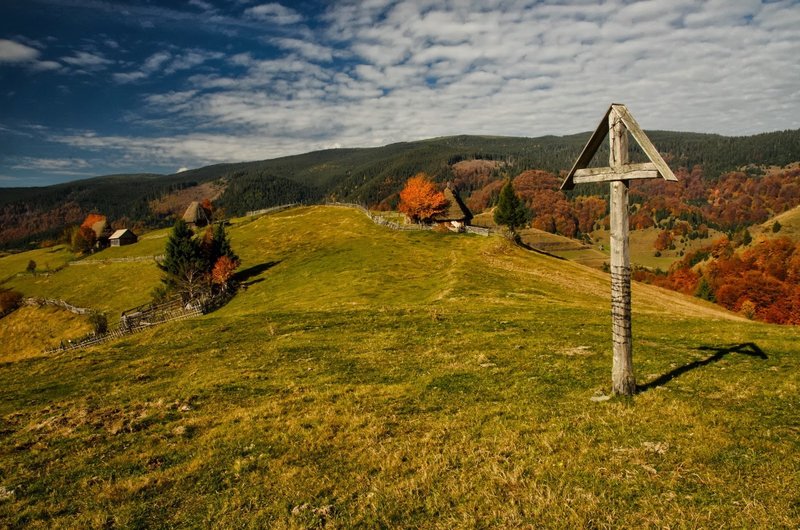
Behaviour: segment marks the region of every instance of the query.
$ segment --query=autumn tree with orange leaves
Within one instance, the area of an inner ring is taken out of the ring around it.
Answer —
[[[408,180],[405,187],[400,193],[400,202],[398,206],[399,211],[405,214],[414,222],[425,221],[430,220],[432,217],[441,212],[446,208],[448,203],[444,196],[429,179],[425,173],[419,173]]]

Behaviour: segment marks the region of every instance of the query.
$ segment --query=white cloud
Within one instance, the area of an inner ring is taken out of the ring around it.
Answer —
[[[177,169],[176,173],[181,173],[189,170],[189,168],[184,166],[183,166],[178,169]]]
[[[52,71],[56,71],[60,70],[63,66],[59,63],[55,61],[51,61],[37,61],[30,63],[29,67],[32,71],[39,72]]]
[[[297,52],[305,58],[314,61],[329,62],[333,60],[333,51],[331,48],[307,41],[293,38],[275,38],[270,42],[284,49]]]
[[[284,25],[295,24],[303,21],[303,16],[295,10],[286,7],[278,3],[269,3],[248,8],[243,12],[248,16],[260,20],[280,25]]]
[[[133,72],[114,73],[112,76],[115,82],[122,84],[130,83],[134,82],[139,81],[146,78],[147,74],[143,72],[139,71]]]
[[[76,51],[70,56],[62,57],[61,61],[81,70],[86,71],[97,71],[105,69],[108,65],[113,64],[114,61],[108,59],[99,53],[92,53],[85,51]]]
[[[210,11],[214,10],[214,6],[208,2],[201,0],[188,0],[188,4],[198,8],[204,11]]]
[[[12,169],[34,170],[65,174],[83,174],[83,172],[76,170],[84,170],[90,167],[89,161],[79,158],[58,159],[50,158],[41,158],[25,157],[20,159],[17,163],[11,166]]]
[[[141,70],[146,73],[151,73],[156,71],[167,61],[173,57],[169,52],[164,51],[160,51],[153,54],[143,63]]]
[[[36,60],[39,57],[40,53],[37,49],[10,40],[0,39],[0,63],[22,63]]]
[[[4,39],[0,39],[0,64],[6,63],[7,64],[20,65],[35,73],[44,72],[52,72],[61,70],[64,66],[59,63],[51,60],[40,60],[41,52],[37,49],[26,44]],[[20,36],[16,39],[22,40],[31,45],[42,46],[40,42]]]
[[[188,70],[200,65],[209,60],[220,59],[224,57],[223,53],[196,49],[191,49],[175,54],[165,50],[156,52],[147,58],[136,71],[115,73],[112,78],[118,83],[122,84],[140,81],[145,79],[160,71],[166,75],[170,75],[182,70]]]
[[[800,31],[800,8],[796,2],[698,2],[694,0],[627,2],[620,0],[574,4],[479,2],[368,0],[336,3],[317,21],[314,32],[292,27],[292,36],[272,34],[264,40],[282,49],[284,55],[270,58],[257,48],[231,56],[200,50],[169,50],[170,57],[152,55],[137,71],[115,75],[137,80],[186,69],[193,74],[167,92],[144,95],[145,115],[156,116],[165,132],[149,137],[79,134],[62,135],[55,140],[78,149],[114,151],[116,159],[134,164],[155,161],[169,167],[273,157],[335,145],[367,146],[453,134],[524,135],[565,134],[592,129],[611,101],[625,102],[645,128],[701,131],[737,135],[797,127],[800,114]],[[247,17],[272,24],[296,24],[303,21],[302,14],[271,2],[245,9]],[[228,68],[213,71],[211,63],[198,73],[195,66],[225,58]]]

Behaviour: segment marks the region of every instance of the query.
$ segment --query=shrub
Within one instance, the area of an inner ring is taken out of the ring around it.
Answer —
[[[108,330],[108,321],[107,317],[103,312],[93,311],[89,316],[89,321],[93,328],[95,334],[105,334]]]
[[[0,288],[0,314],[3,314],[17,308],[21,303],[23,297],[21,293],[10,289],[4,289]]]

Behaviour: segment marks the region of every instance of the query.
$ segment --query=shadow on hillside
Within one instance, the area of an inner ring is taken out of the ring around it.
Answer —
[[[255,265],[239,271],[234,274],[233,278],[235,282],[245,289],[254,284],[262,282],[264,278],[252,279],[280,263],[280,261],[270,261]]]
[[[754,343],[751,342],[725,347],[701,346],[695,349],[702,351],[710,351],[715,353],[705,359],[694,361],[679,367],[643,385],[637,385],[637,392],[641,393],[654,388],[662,386],[685,373],[698,368],[717,362],[729,354],[734,353],[738,353],[767,360],[768,356]]]
[[[566,261],[567,259],[563,257],[559,256],[538,248],[532,246],[522,240],[519,234],[515,234],[513,240],[516,245],[526,250],[534,252],[539,254],[548,256],[559,260]]]

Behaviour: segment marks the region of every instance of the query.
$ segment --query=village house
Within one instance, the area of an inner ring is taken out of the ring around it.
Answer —
[[[207,225],[211,222],[207,211],[198,201],[192,201],[183,215],[183,220],[191,227],[202,227]]]
[[[449,229],[455,231],[464,231],[466,226],[470,225],[473,216],[462,200],[452,184],[449,181],[443,193],[448,203],[447,209],[440,213],[433,216],[431,220],[436,224],[445,226]]]
[[[121,229],[116,231],[110,236],[109,240],[111,247],[119,246],[123,246],[135,243],[138,241],[138,237],[131,230],[127,229]]]

